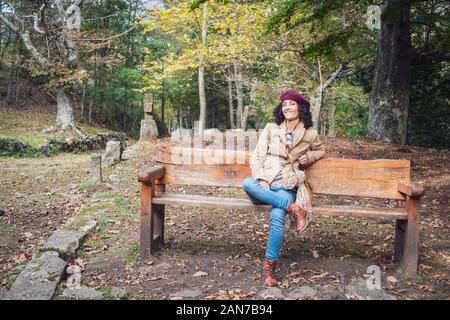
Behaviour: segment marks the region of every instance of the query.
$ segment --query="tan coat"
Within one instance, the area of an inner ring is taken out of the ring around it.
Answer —
[[[296,160],[302,155],[306,153],[308,161],[307,165],[311,164],[323,157],[325,152],[324,147],[319,138],[318,132],[312,128],[305,129],[302,121],[294,131],[293,149],[288,150],[286,146],[286,125],[284,121],[280,126],[274,123],[268,123],[261,133],[256,147],[252,155],[250,164],[253,178],[267,181],[270,184],[282,169],[284,177],[287,172],[292,172],[292,168],[289,161],[289,158]],[[298,166],[298,161],[295,161],[295,165]]]

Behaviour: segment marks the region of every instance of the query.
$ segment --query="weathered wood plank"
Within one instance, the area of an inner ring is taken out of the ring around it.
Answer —
[[[152,206],[153,206],[152,211],[153,209],[155,214],[154,217],[155,221],[154,222],[154,237],[159,237],[160,241],[158,244],[155,244],[156,250],[159,249],[159,246],[164,243],[164,229],[165,209],[165,205],[163,204],[157,204],[153,203]],[[155,192],[165,192],[165,185],[156,185],[155,188]]]
[[[407,196],[406,205],[406,210],[408,214],[408,218],[405,230],[404,238],[403,255],[403,263],[405,267],[407,275],[414,275],[417,273],[418,263],[418,253],[419,231],[420,205],[420,198],[416,198]]]
[[[330,158],[325,158],[315,163],[307,169],[307,175],[314,193],[381,198],[390,199],[405,200],[404,195],[398,190],[399,182],[408,182],[410,178],[410,160],[365,160]],[[229,187],[241,187],[243,180],[251,175],[250,166],[237,164],[231,165],[181,165],[165,164],[166,172],[165,176],[156,183],[167,184],[203,185]]]
[[[267,205],[258,205],[254,204],[248,199],[225,198],[209,196],[177,194],[173,193],[168,193],[156,192],[152,202],[155,204],[162,204],[178,206],[186,206],[229,209],[244,210],[254,209],[267,211],[271,209],[271,206]],[[376,218],[407,219],[407,214],[405,208],[349,208],[345,206],[338,206],[334,207],[314,207],[314,215],[331,216],[344,216],[355,217]]]
[[[407,220],[396,220],[395,227],[395,237],[394,258],[394,262],[399,262],[403,259],[404,251],[405,232],[407,223]]]
[[[140,251],[141,257],[146,258],[151,254],[151,244],[153,240],[153,229],[151,215],[152,217],[152,200],[154,193],[152,184],[145,183],[141,183],[141,199],[140,222]]]
[[[228,149],[206,148],[189,148],[183,147],[161,146],[161,147],[156,148],[155,158],[159,163],[185,165],[200,165],[205,164],[209,165],[232,164],[243,164],[250,165],[250,160],[251,152],[247,151]]]

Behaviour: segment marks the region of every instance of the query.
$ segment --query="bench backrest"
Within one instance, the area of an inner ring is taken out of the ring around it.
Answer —
[[[410,182],[410,160],[392,160],[388,159],[366,160],[335,158],[329,158],[325,157],[307,168],[306,174],[314,193],[324,194],[367,197],[404,200],[404,196],[398,192],[398,182]],[[250,153],[242,151],[207,149],[192,149],[172,147],[160,147],[157,151],[156,159],[158,163],[164,164],[166,168],[166,173],[163,179],[157,181],[157,184],[206,185],[224,187],[241,187],[244,179],[251,176],[251,171],[249,165]]]

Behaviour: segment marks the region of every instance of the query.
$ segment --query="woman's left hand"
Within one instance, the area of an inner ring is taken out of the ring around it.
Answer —
[[[308,162],[308,158],[306,154],[302,155],[298,160],[298,162],[302,165],[306,165]]]

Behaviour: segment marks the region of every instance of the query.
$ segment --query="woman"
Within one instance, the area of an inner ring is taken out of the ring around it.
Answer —
[[[308,221],[307,211],[302,207],[296,204],[297,185],[293,185],[290,181],[294,174],[298,174],[298,169],[311,164],[323,157],[325,151],[317,132],[312,127],[312,116],[310,110],[310,103],[299,93],[295,91],[287,91],[280,96],[281,102],[273,111],[277,123],[268,123],[261,133],[251,159],[252,178],[244,179],[243,188],[253,203],[264,203],[272,205],[270,220],[270,229],[263,270],[264,285],[271,287],[279,285],[275,275],[275,269],[282,244],[286,214],[290,214],[296,223],[296,229],[299,234],[306,228]]]

